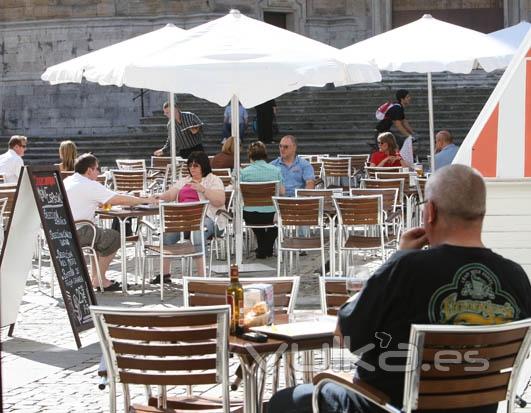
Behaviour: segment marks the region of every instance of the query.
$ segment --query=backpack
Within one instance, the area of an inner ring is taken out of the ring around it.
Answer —
[[[384,119],[387,112],[392,106],[396,105],[397,104],[390,101],[386,101],[386,102],[378,107],[375,113],[375,116],[377,120],[382,120]]]

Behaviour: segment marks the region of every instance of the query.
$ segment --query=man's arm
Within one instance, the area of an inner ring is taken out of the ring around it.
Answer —
[[[313,180],[307,180],[305,183],[305,189],[314,189],[315,187],[315,180],[311,179]]]
[[[407,129],[405,123],[407,123],[408,122],[404,119],[405,120],[394,120],[393,123],[394,125],[403,136],[408,136],[413,133],[411,132],[409,132],[408,127]]]
[[[110,198],[107,202],[113,205],[123,205],[132,206],[136,205],[145,204],[155,203],[158,201],[153,197],[146,197],[144,198],[127,195],[121,194],[117,194]]]

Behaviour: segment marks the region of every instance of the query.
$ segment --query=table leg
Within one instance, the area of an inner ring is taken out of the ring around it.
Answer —
[[[411,228],[412,226],[412,206],[413,202],[412,202],[414,195],[409,195],[411,196],[406,196],[406,224],[405,228],[406,230]]]
[[[126,222],[127,218],[118,218],[120,226],[120,232],[121,252],[121,256],[122,278],[122,292],[127,294],[127,279],[126,246]]]
[[[243,355],[239,355],[240,363],[242,370],[242,377],[244,385],[244,413],[256,413],[261,410],[261,406],[258,406],[258,395],[257,391],[258,387],[257,382],[257,371],[260,366],[259,362],[250,357]]]
[[[314,352],[311,350],[307,351],[303,351],[302,353],[303,357],[303,379],[304,383],[312,383],[313,378],[314,360]]]

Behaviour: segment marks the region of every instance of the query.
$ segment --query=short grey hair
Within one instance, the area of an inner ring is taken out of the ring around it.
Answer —
[[[469,220],[473,220],[482,219],[485,214],[486,206],[486,187],[482,176],[476,170],[464,165],[454,164],[440,168],[428,179],[425,190],[426,199],[433,202],[436,206],[440,213],[452,219]]]
[[[297,140],[295,136],[291,135],[286,135],[281,139],[289,139],[295,147],[296,145],[297,147]]]

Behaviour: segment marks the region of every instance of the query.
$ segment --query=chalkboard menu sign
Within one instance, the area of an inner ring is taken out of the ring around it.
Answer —
[[[90,305],[97,304],[77,235],[69,204],[59,171],[48,167],[34,167],[28,166],[28,171],[41,221],[64,300],[65,306],[78,347],[81,347],[78,332],[91,328],[93,324],[90,314]]]

